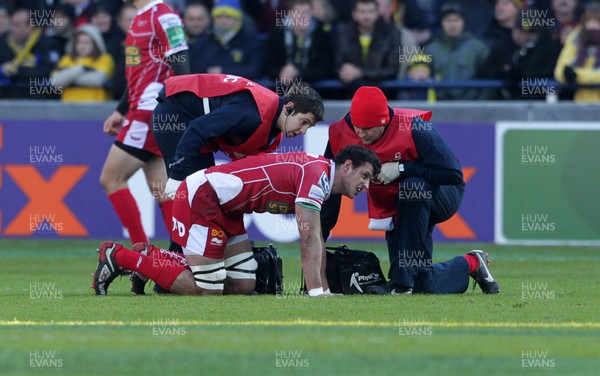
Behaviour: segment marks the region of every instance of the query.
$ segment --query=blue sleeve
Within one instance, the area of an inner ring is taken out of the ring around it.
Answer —
[[[200,157],[200,148],[209,145],[213,139],[232,135],[236,135],[248,138],[254,133],[261,123],[261,118],[256,104],[251,93],[247,91],[228,95],[211,100],[211,111],[189,122],[188,127],[178,143],[173,161],[170,166],[172,179],[183,180],[190,172]]]
[[[448,147],[435,128],[432,123],[425,121],[417,116],[412,122],[412,133],[413,139],[418,155],[418,160],[414,161],[408,161],[404,163],[405,170],[402,174],[403,177],[421,177],[436,185],[459,185],[464,184],[462,170],[457,158]]]

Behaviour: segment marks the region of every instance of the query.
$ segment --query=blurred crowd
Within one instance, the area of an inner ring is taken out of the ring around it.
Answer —
[[[189,47],[189,62],[192,73],[222,73],[243,76],[273,88],[284,87],[298,81],[304,81],[314,85],[326,99],[349,99],[358,85],[387,83],[382,86],[389,98],[421,100],[533,99],[542,100],[552,95],[561,99],[592,102],[600,100],[600,89],[593,86],[600,83],[600,3],[596,1],[573,0],[202,0],[166,0],[182,17]],[[124,42],[127,31],[137,11],[131,4],[116,0],[0,0],[0,93],[3,98],[31,98],[31,85],[62,87],[60,98],[65,101],[106,101],[120,98],[125,90],[125,65]],[[426,86],[407,87],[401,83],[450,81],[453,85],[433,89]],[[461,85],[476,80],[501,80],[501,85],[470,85]]]

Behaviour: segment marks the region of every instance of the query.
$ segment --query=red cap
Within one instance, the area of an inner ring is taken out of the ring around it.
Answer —
[[[354,95],[351,104],[350,114],[352,123],[355,126],[361,128],[368,128],[380,126],[383,126],[389,123],[390,118],[387,103],[387,99],[384,94],[379,88],[370,86],[363,86],[358,89]]]

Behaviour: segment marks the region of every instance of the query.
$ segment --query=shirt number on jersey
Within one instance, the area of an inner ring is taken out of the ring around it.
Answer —
[[[185,234],[186,230],[185,225],[181,222],[177,220],[177,219],[173,217],[173,223],[172,232],[178,231],[177,232],[178,236],[181,238],[183,238]]]

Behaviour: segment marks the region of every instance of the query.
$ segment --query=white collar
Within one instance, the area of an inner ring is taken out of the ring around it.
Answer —
[[[141,14],[145,12],[149,9],[150,9],[156,5],[164,2],[161,0],[156,0],[151,2],[142,8],[138,10],[137,15]]]

